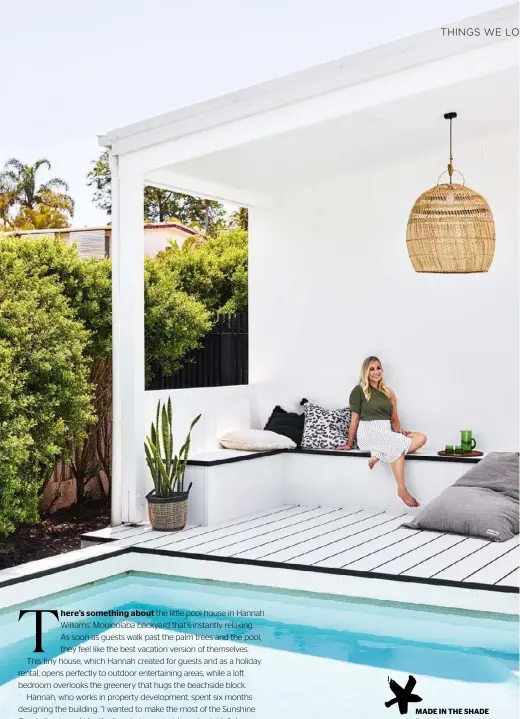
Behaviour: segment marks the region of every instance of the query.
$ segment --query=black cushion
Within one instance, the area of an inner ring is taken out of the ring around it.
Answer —
[[[294,412],[287,412],[279,406],[275,406],[271,415],[264,428],[266,430],[274,432],[290,438],[300,447],[302,439],[305,418],[304,414],[298,414]]]

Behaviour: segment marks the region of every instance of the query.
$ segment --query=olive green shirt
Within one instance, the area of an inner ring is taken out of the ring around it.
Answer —
[[[361,421],[390,420],[391,418],[393,409],[391,399],[378,389],[370,387],[371,396],[370,400],[367,400],[360,385],[357,385],[352,391],[350,395],[349,405],[351,410],[359,415]]]

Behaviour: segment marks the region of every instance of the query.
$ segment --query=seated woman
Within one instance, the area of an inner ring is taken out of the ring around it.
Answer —
[[[371,356],[364,360],[361,370],[360,383],[352,391],[350,397],[350,406],[352,414],[348,440],[346,444],[336,448],[340,450],[352,450],[356,434],[358,446],[362,451],[369,451],[371,455],[369,466],[371,470],[379,460],[390,464],[397,484],[398,495],[405,504],[411,507],[419,507],[419,502],[411,495],[406,486],[404,475],[404,455],[415,451],[424,445],[428,439],[424,433],[406,431],[401,428],[397,412],[395,393],[385,384],[381,362],[377,357]]]

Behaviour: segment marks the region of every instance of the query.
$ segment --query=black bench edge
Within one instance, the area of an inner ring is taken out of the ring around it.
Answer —
[[[274,449],[276,450],[271,450],[248,453],[244,452],[244,456],[234,456],[225,458],[210,460],[188,460],[187,464],[190,466],[213,466],[256,459],[260,457],[271,456],[291,451],[296,451],[298,450]]]
[[[289,452],[297,454],[324,455],[332,456],[355,457],[370,457],[370,453],[357,451],[352,452],[348,451],[321,449],[303,449],[279,449],[249,453],[242,456],[236,456],[211,460],[200,460],[194,459],[187,462],[188,466],[204,466],[206,467],[245,461]],[[424,461],[451,462],[466,464],[471,464],[478,463],[483,457],[442,456],[438,455],[420,455],[412,453],[404,456],[406,460]]]

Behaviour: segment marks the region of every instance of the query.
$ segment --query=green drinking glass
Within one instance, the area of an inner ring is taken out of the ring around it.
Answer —
[[[475,450],[476,444],[476,440],[472,436],[472,430],[461,430],[460,435],[461,433],[461,445],[463,453],[471,453],[474,448]]]
[[[456,446],[455,449],[455,454],[460,455],[458,454],[463,454],[462,446]]]
[[[453,455],[454,453],[454,446],[452,445],[446,445],[445,448],[445,455]]]

